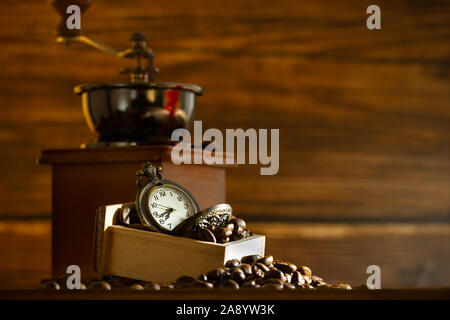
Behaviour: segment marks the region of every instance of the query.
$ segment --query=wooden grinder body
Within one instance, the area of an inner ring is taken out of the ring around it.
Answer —
[[[164,179],[171,180],[187,188],[196,199],[201,209],[225,202],[225,166],[219,166],[187,164],[174,165],[170,157],[172,146],[135,146],[133,147],[108,147],[87,149],[47,150],[43,151],[39,160],[40,164],[50,164],[52,168],[52,277],[59,277],[66,274],[66,268],[70,265],[77,265],[81,267],[83,279],[97,276],[94,270],[94,265],[92,248],[96,210],[101,206],[117,203],[134,202],[136,197],[137,190],[136,181],[136,171],[141,168],[143,162],[148,161],[162,166]],[[202,152],[197,150],[192,152]]]

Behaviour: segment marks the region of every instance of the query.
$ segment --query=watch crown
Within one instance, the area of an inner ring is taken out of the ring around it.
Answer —
[[[139,188],[143,187],[142,186],[142,178],[145,177],[150,181],[159,180],[162,178],[160,172],[162,171],[162,167],[160,166],[153,165],[150,161],[147,161],[143,164],[141,169],[137,171],[137,181],[136,183]]]

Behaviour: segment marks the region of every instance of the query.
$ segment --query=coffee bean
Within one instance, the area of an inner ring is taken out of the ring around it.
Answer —
[[[277,261],[273,263],[274,267],[278,269],[284,273],[293,273],[293,272],[297,271],[297,266],[294,264],[286,262],[278,261]]]
[[[114,225],[125,225],[124,221],[123,212],[123,208],[118,208],[115,212],[113,216],[112,223]],[[128,210],[129,212],[129,209]]]
[[[247,255],[249,256],[245,256],[241,258],[241,263],[253,264],[254,263],[259,259],[262,258],[260,255]]]
[[[244,229],[243,232],[243,238],[246,238],[252,235],[251,231],[247,229]]]
[[[144,287],[140,284],[135,284],[129,287],[131,291],[132,290],[144,290]]]
[[[216,238],[220,239],[224,239],[231,236],[233,232],[231,232],[233,231],[225,228],[226,227],[222,227],[218,229],[214,232]]]
[[[125,287],[130,286],[136,283],[137,283],[137,281],[133,279],[116,276],[110,275],[104,275],[102,278],[102,280],[108,282],[111,286],[112,287]]]
[[[311,282],[312,272],[310,268],[306,266],[302,266],[298,268],[298,270],[302,275],[303,279],[309,283]]]
[[[129,224],[134,224],[141,223],[141,221],[138,213],[134,205],[134,203],[130,208],[129,206],[130,211],[128,215]],[[126,220],[125,222],[127,222]]]
[[[270,268],[264,264],[263,263],[257,262],[255,265],[264,272],[266,272],[270,270]]]
[[[216,269],[210,270],[210,271],[206,273],[206,274],[208,281],[215,281],[219,280],[221,276],[225,271],[223,268],[218,268]]]
[[[220,238],[216,239],[217,243],[226,243],[230,242],[230,238],[228,237],[221,239]]]
[[[234,229],[234,224],[229,222],[225,224],[224,228],[227,230],[232,232]]]
[[[44,281],[40,286],[39,288],[42,290],[46,290],[50,291],[53,290],[60,290],[60,285],[55,281],[47,280],[49,281]]]
[[[131,211],[129,207],[123,207],[121,211],[121,219],[120,219],[123,224],[128,224],[130,221],[130,215]]]
[[[290,283],[285,283],[284,286],[285,289],[295,290],[296,288],[296,286]]]
[[[315,287],[321,286],[325,284],[325,280],[324,282],[323,279],[317,276],[313,275],[311,278],[311,285]]]
[[[225,266],[229,268],[235,268],[239,266],[240,262],[238,259],[231,259],[226,262]]]
[[[210,230],[206,229],[200,229],[199,232],[199,240],[201,241],[214,242],[215,244],[216,240],[216,239],[214,235]]]
[[[164,285],[160,285],[160,290],[163,291],[169,291],[174,289],[174,285],[172,284],[168,284]]]
[[[193,283],[193,287],[203,288],[212,289],[214,287],[212,283],[204,281],[199,280],[195,280]]]
[[[339,289],[350,290],[352,289],[350,285],[347,283],[340,283],[336,285],[333,285],[332,288],[335,289]]]
[[[267,279],[274,278],[282,280],[283,282],[287,280],[286,279],[283,273],[279,270],[275,269],[272,269],[265,273],[265,278]]]
[[[266,256],[261,258],[256,261],[257,263],[261,263],[267,266],[268,266],[273,263],[273,256]]]
[[[202,274],[198,276],[197,279],[198,280],[204,281],[208,281],[207,275],[206,274]]]
[[[220,281],[207,281],[213,285],[213,287],[217,287],[219,285]]]
[[[178,278],[175,283],[175,287],[179,288],[190,287],[191,287],[195,279],[189,276],[182,276]]]
[[[226,267],[225,269],[225,273],[226,272],[230,273],[237,269],[239,268],[237,267]]]
[[[306,284],[303,284],[297,287],[297,288],[307,290],[314,290],[315,288],[309,284],[308,283],[304,283]]]
[[[284,282],[282,280],[275,278],[267,278],[269,279],[265,279],[263,283],[263,284],[274,283],[284,285]]]
[[[249,281],[245,281],[241,286],[241,287],[254,288],[259,287],[259,285],[257,284],[255,280],[247,280]]]
[[[229,279],[220,283],[219,286],[221,288],[229,288],[234,289],[236,290],[240,288],[239,284],[235,281],[231,279]]]
[[[236,218],[229,220],[229,223],[232,223],[234,226],[234,230],[237,231],[243,231],[246,227],[246,223],[243,219],[239,218]]]
[[[244,281],[246,277],[245,272],[240,269],[235,269],[231,274],[231,279],[235,281],[240,284],[240,283],[244,282]]]
[[[259,279],[259,277],[253,274],[251,275],[246,276],[246,277],[245,281],[249,281]]]
[[[239,267],[245,274],[247,276],[252,274],[252,269],[250,264],[242,263],[244,264],[240,264]]]
[[[262,289],[282,290],[284,286],[282,284],[274,283],[266,283],[261,286]]]
[[[287,283],[291,283],[291,279],[292,277],[290,273],[284,273],[284,275],[286,279],[285,283],[286,282]]]
[[[293,273],[291,279],[291,283],[297,286],[299,286],[305,284],[305,280],[303,278],[302,274],[298,271],[297,271]]]
[[[316,275],[312,275],[311,278],[313,280],[321,282],[324,282],[323,278],[320,277]]]
[[[65,289],[66,287],[66,283],[69,276],[70,275],[66,275],[61,277],[57,279],[56,280],[56,281],[60,286],[61,289]],[[52,279],[44,279],[40,282],[42,283],[50,281],[55,281]]]
[[[161,289],[160,285],[152,282],[151,282],[144,284],[144,290],[153,291],[159,291]]]
[[[231,237],[232,241],[237,241],[241,240],[245,238],[245,235],[243,231],[241,232],[233,232],[232,236]]]
[[[94,281],[90,283],[88,287],[89,290],[111,290],[111,286],[108,282],[104,281]]]
[[[268,266],[269,270],[276,270],[281,271],[273,266],[269,266],[269,268]]]
[[[255,265],[254,264],[251,268],[252,272],[253,275],[259,278],[263,278],[264,276],[264,271],[259,268]]]
[[[113,281],[113,276],[110,274],[106,274],[101,277],[101,280],[108,282]],[[119,277],[114,277],[114,281],[118,281],[123,279],[127,279],[128,281],[131,279]],[[90,279],[89,281],[88,279],[88,284],[89,284],[94,281],[99,281],[99,279]]]
[[[229,269],[227,270],[225,270],[221,275],[219,279],[219,282],[221,282],[231,279],[231,275],[232,271]]]

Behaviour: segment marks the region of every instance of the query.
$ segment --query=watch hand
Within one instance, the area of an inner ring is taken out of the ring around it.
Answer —
[[[165,208],[170,208],[167,206],[165,206],[157,203],[156,206],[162,207]]]
[[[167,220],[171,212],[175,211],[175,209],[171,208],[166,209],[163,213],[162,213],[158,216],[161,217],[165,216],[163,215],[167,216],[164,218]]]
[[[155,205],[163,208],[166,209],[171,209],[172,211],[176,211],[176,209],[166,206],[159,204],[157,204]]]

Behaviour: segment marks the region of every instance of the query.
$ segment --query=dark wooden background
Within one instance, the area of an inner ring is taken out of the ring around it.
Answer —
[[[450,2],[443,1],[376,1],[382,12],[382,30],[369,31],[365,26],[366,8],[374,1],[294,1],[237,0],[221,1],[141,1],[95,0],[82,21],[82,27],[89,36],[121,49],[128,46],[130,33],[139,30],[147,32],[150,45],[157,54],[155,61],[161,71],[157,80],[195,83],[204,87],[205,95],[198,99],[196,118],[203,120],[204,128],[280,128],[280,170],[278,176],[259,176],[259,166],[244,166],[228,171],[227,196],[237,214],[253,222],[254,229],[268,235],[268,253],[310,266],[318,273],[333,281],[347,280],[356,286],[366,282],[365,268],[371,263],[382,266],[383,286],[450,286],[449,163],[450,39]],[[45,1],[6,1],[0,3],[0,148],[0,287],[31,286],[41,277],[49,274],[50,234],[49,222],[51,189],[49,167],[36,167],[35,160],[42,149],[76,147],[93,139],[84,121],[79,97],[73,94],[72,88],[79,83],[123,80],[117,71],[127,63],[80,45],[63,46],[55,44],[52,34],[59,17]]]

